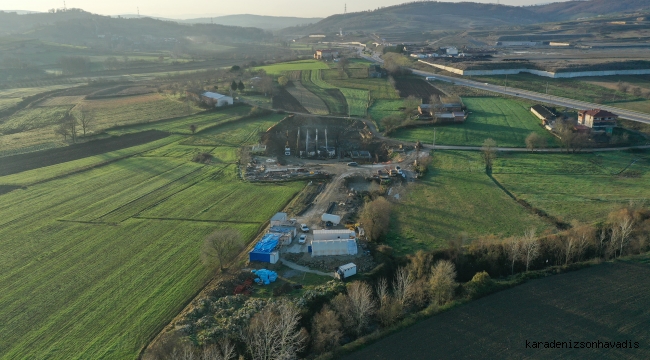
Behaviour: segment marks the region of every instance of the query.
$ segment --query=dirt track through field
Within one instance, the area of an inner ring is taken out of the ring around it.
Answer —
[[[601,265],[578,271],[531,281],[523,285],[491,295],[430,318],[348,356],[343,359],[556,359],[560,358],[583,359],[650,359],[650,295],[650,266],[636,263],[617,263]],[[577,342],[638,342],[639,349],[595,349],[591,348],[537,349],[526,348],[526,341],[548,342],[552,341]]]

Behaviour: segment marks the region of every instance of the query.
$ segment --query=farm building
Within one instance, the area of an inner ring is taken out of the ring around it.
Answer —
[[[357,255],[357,248],[356,239],[339,239],[335,240],[312,240],[311,245],[311,251],[312,257],[321,256],[353,255]]]
[[[537,117],[542,121],[543,125],[549,125],[553,123],[557,118],[557,116],[551,111],[545,107],[541,105],[538,104],[531,107],[530,111]]]
[[[270,220],[270,226],[273,227],[277,226],[281,226],[287,222],[288,217],[287,213],[279,212],[278,211]]]
[[[422,104],[418,106],[418,111],[420,115],[430,115],[433,108],[433,105],[429,104]]]
[[[444,122],[454,122],[458,123],[463,122],[466,120],[467,116],[465,112],[460,111],[460,112],[437,113],[435,113],[437,119]]]
[[[257,243],[253,249],[249,254],[249,261],[267,262],[268,263],[275,264],[279,259],[279,252],[276,250],[280,242],[281,234],[273,233],[268,233],[263,236],[261,240]]]
[[[593,109],[591,110],[585,110],[579,111],[578,116],[578,122],[580,125],[584,125],[592,129],[592,131],[599,132],[605,132],[609,134],[613,133],[613,128],[617,126],[616,122],[619,116],[610,112],[598,109]]]
[[[297,229],[293,226],[274,226],[269,229],[269,233],[274,234],[281,234],[280,241],[280,245],[290,245],[293,240],[297,234]]]
[[[314,230],[313,232],[314,240],[326,240],[347,239],[356,239],[356,234],[353,230],[344,229],[342,230]]]
[[[216,93],[210,92],[206,92],[201,95],[201,100],[205,103],[212,106],[217,107],[221,107],[227,105],[231,105],[234,103],[234,99],[232,97]]]
[[[335,50],[329,49],[325,50],[316,50],[315,55],[314,53],[314,58],[320,60],[331,60],[338,57],[339,56],[339,52]]]

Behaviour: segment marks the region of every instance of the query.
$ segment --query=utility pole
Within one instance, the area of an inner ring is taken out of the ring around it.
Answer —
[[[438,129],[434,128],[434,134],[433,147],[433,151],[435,151],[436,135],[436,130]]]
[[[507,76],[508,76],[506,73],[505,82],[505,86],[504,90],[507,91]]]
[[[546,88],[546,93],[548,96],[548,88],[549,84],[547,81]]]

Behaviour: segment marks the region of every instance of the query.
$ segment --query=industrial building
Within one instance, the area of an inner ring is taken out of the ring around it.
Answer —
[[[249,261],[253,261],[264,262],[274,264],[278,262],[279,258],[279,253],[277,250],[282,235],[277,233],[266,233],[262,238],[255,246],[253,250],[249,254]]]
[[[311,243],[311,251],[312,257],[321,256],[352,255],[356,255],[358,251],[357,249],[356,234],[354,231],[348,230],[313,230],[313,239]]]
[[[297,234],[297,230],[295,226],[273,226],[269,229],[269,233],[279,234],[281,235],[280,240],[280,244],[284,246],[291,244],[293,240]]]
[[[288,217],[287,213],[279,212],[278,211],[270,220],[270,227],[281,226],[287,223]]]

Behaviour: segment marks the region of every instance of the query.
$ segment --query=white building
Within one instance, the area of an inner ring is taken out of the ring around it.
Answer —
[[[273,227],[280,226],[284,225],[287,221],[288,216],[287,213],[279,212],[278,211],[270,220],[270,226]]]
[[[215,107],[221,107],[225,105],[233,105],[234,101],[232,97],[216,93],[210,92],[206,92],[201,95],[204,99],[204,101],[208,102],[213,103]]]
[[[313,239],[311,243],[312,249],[312,257],[319,256],[353,255],[355,255],[359,252],[357,251],[356,233],[353,231],[345,229],[347,230],[313,230]]]
[[[457,48],[453,47],[450,47],[446,49],[446,50],[447,55],[458,55],[459,53]]]

